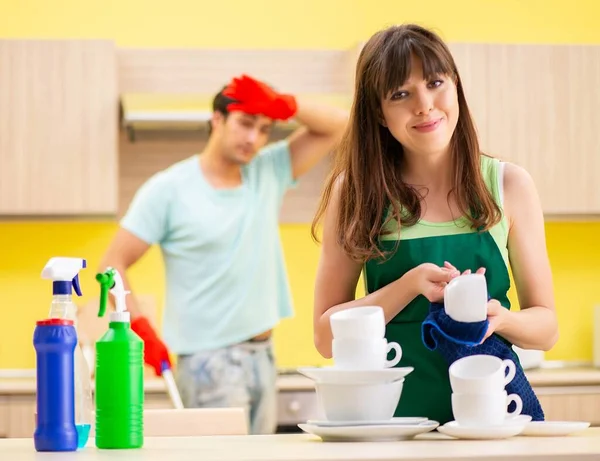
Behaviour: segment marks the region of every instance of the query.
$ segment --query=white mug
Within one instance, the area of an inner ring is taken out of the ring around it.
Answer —
[[[385,316],[382,308],[378,306],[364,306],[351,308],[336,312],[330,316],[330,322],[333,338],[384,338],[385,334]]]
[[[505,386],[513,380],[516,374],[516,365],[512,360],[508,359],[503,360],[493,355],[488,355],[481,354],[464,357],[453,362],[449,368],[449,375],[452,391],[456,393],[481,394],[499,392],[504,390]]]
[[[479,426],[500,425],[506,420],[507,416],[512,417],[519,415],[522,411],[523,404],[519,395],[515,394],[507,395],[506,391],[483,394],[452,394],[452,407],[454,418],[459,425],[472,426]],[[516,404],[516,409],[512,412],[508,413],[508,407],[512,401]]]
[[[444,290],[444,308],[447,315],[455,321],[460,322],[470,323],[483,321],[487,319],[487,308],[488,296],[486,279],[483,274],[467,274],[456,277],[449,282]]]
[[[395,342],[389,342],[384,338],[335,338],[332,342],[332,356],[335,368],[343,369],[362,370],[372,370],[388,368],[396,365],[401,360],[402,354],[401,346]],[[391,350],[395,350],[395,357],[391,360],[387,360],[387,355]]]

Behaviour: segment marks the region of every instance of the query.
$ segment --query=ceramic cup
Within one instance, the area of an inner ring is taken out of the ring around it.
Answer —
[[[506,385],[514,379],[516,372],[516,368],[515,364],[512,360],[508,359],[503,360],[495,356],[489,355],[474,355],[459,359],[452,363],[449,369],[449,374],[452,391],[461,394],[483,394],[499,392],[503,391]]]
[[[506,421],[506,417],[513,417],[519,415],[522,410],[522,400],[519,395],[515,394],[507,395],[506,391],[483,394],[452,394],[452,408],[455,420],[459,425],[472,426],[480,426],[499,425]],[[508,413],[508,407],[513,401],[516,405],[516,409],[512,412]]]
[[[365,306],[346,309],[335,313],[330,316],[330,322],[333,338],[337,339],[346,338],[383,338],[385,334],[385,319],[383,309],[378,306]]]
[[[335,368],[343,369],[362,370],[368,370],[381,369],[395,366],[400,360],[402,356],[402,348],[397,342],[389,342],[384,338],[335,338],[332,342],[332,356]],[[388,353],[394,349],[395,355],[393,359],[387,360]]]
[[[484,321],[487,317],[487,307],[488,297],[486,280],[484,275],[480,274],[468,274],[458,276],[450,281],[444,290],[444,308],[447,315],[455,321],[469,323]]]

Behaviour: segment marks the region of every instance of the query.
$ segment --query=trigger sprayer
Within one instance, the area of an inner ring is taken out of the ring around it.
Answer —
[[[130,328],[130,315],[126,308],[125,296],[129,293],[125,288],[118,270],[109,267],[106,271],[97,274],[96,279],[100,285],[100,302],[98,316],[104,317],[109,292],[114,296],[115,310],[109,317],[109,329],[96,344],[96,446],[101,449],[115,449],[138,448],[143,447],[143,415],[144,399],[143,376],[143,356],[144,344],[140,337]]]
[[[100,295],[100,303],[98,317],[103,317],[105,313],[109,292],[113,295],[115,303],[115,312],[111,313],[110,316],[111,321],[118,321],[130,323],[130,314],[126,310],[126,295],[131,292],[126,290],[121,277],[118,271],[112,268],[108,268],[105,272],[96,274],[96,279],[99,283],[101,288]]]
[[[46,264],[42,271],[41,275],[42,279],[53,280],[53,300],[50,313],[50,317],[55,318],[65,318],[76,321],[76,307],[72,302],[72,294],[73,288],[78,296],[82,296],[79,278],[79,271],[86,268],[86,260],[81,258],[59,257],[52,257]]]

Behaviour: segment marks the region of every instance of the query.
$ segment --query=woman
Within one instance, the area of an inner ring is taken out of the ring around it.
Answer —
[[[428,313],[430,301],[441,301],[445,284],[457,275],[474,270],[485,274],[491,299],[488,305],[489,335],[495,334],[522,348],[549,350],[558,339],[550,266],[546,251],[543,214],[534,184],[527,172],[512,163],[503,163],[481,152],[457,68],[447,46],[432,32],[415,25],[401,25],[378,32],[365,44],[357,64],[354,102],[350,121],[311,230],[317,239],[316,227],[323,217],[322,249],[316,282],[314,322],[315,346],[324,357],[331,358],[330,314],[340,310],[365,305],[379,305],[385,310],[387,340],[400,342],[404,354],[399,366],[414,366],[414,372],[408,376],[395,416],[425,416],[443,423],[452,419],[448,365],[437,352],[426,349],[421,338],[421,325]],[[520,311],[509,311],[509,263],[518,292]],[[362,270],[368,295],[355,301],[355,289]]]

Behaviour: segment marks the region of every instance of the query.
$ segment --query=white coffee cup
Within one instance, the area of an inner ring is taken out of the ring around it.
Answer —
[[[365,306],[346,309],[335,313],[330,316],[330,322],[333,338],[383,338],[385,335],[385,316],[382,308],[378,306]]]
[[[503,360],[493,355],[478,354],[461,358],[452,363],[449,368],[449,376],[451,385],[453,392],[463,394],[482,394],[498,392],[504,390],[505,386],[513,380],[516,374],[516,365],[512,360],[508,359]]]
[[[487,319],[487,308],[488,296],[486,279],[483,274],[471,274],[461,275],[451,280],[444,289],[444,308],[447,315],[455,321],[460,322],[470,323],[483,321]]]
[[[332,356],[335,368],[357,370],[371,370],[388,368],[396,365],[400,360],[402,356],[402,350],[400,345],[395,342],[389,342],[384,338],[336,338],[332,340]],[[395,350],[395,357],[391,360],[387,360],[387,355],[391,350]]]
[[[479,426],[500,425],[509,417],[513,417],[519,415],[522,411],[522,400],[518,394],[513,394],[507,395],[506,391],[483,394],[452,394],[452,408],[455,420],[459,425],[472,426]],[[508,407],[512,402],[516,403],[516,408],[513,412],[508,412]]]

